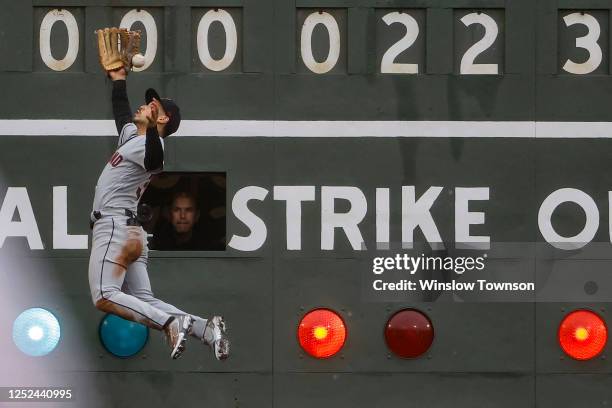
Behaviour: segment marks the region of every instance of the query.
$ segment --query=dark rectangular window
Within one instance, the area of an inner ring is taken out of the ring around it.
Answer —
[[[149,248],[153,250],[168,251],[224,251],[226,246],[226,174],[221,172],[196,173],[162,173],[153,177],[142,198],[139,205],[139,217],[143,222],[143,227],[149,235]]]

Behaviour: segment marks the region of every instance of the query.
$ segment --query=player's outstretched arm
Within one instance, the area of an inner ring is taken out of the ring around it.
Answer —
[[[157,128],[158,111],[156,105],[153,105],[151,117],[148,117],[148,126],[146,132],[146,138],[144,162],[145,170],[150,171],[159,169],[163,167],[163,149]]]
[[[112,101],[113,113],[118,134],[120,134],[123,127],[128,123],[132,122],[133,117],[127,94],[126,83],[127,74],[124,68],[120,68],[109,72],[109,76],[113,82]]]

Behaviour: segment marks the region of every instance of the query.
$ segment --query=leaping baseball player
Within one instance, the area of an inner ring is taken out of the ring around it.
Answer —
[[[132,115],[126,91],[126,80],[135,54],[142,60],[139,50],[140,34],[136,32],[115,28],[97,30],[100,61],[105,71],[112,81],[112,109],[119,137],[117,149],[104,168],[97,183],[91,216],[93,234],[88,276],[92,299],[98,309],[164,332],[170,348],[173,360],[180,357],[185,348],[187,334],[196,337],[211,347],[217,360],[225,360],[229,354],[229,341],[226,336],[226,326],[222,317],[216,316],[206,319],[185,312],[153,296],[147,269],[148,250],[145,233],[137,218],[137,205],[153,174],[160,173],[163,167],[164,139],[178,130],[181,118],[179,108],[172,99],[161,98],[153,88],[146,91],[144,104]]]

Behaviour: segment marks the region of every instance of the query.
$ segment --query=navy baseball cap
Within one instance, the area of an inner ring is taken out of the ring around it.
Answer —
[[[177,104],[173,100],[166,98],[161,98],[157,92],[154,89],[150,88],[145,91],[145,100],[148,105],[153,99],[157,99],[161,104],[169,119],[165,126],[165,135],[163,136],[168,136],[176,132],[180,124],[181,119],[180,110]]]

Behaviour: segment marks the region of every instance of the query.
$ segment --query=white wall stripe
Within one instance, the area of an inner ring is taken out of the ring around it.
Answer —
[[[177,136],[205,137],[210,136],[233,137],[463,137],[470,138],[479,137],[531,138],[612,138],[612,122],[556,122],[500,121],[496,122],[468,121],[282,121],[248,120],[183,120]],[[113,136],[117,134],[112,120],[24,120],[0,120],[0,136]]]
[[[536,133],[537,137],[546,138],[608,138],[612,137],[612,122],[536,122]]]

